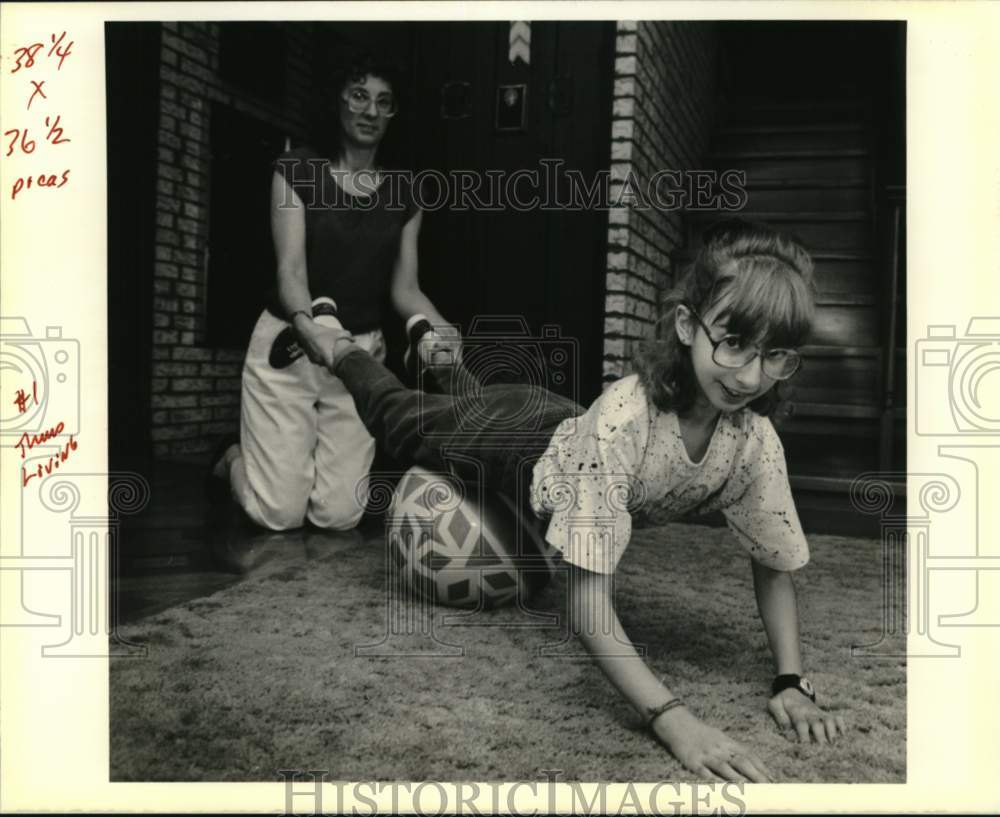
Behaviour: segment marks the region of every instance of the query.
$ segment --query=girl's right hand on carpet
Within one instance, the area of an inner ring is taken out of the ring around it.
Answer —
[[[761,783],[771,782],[771,776],[764,763],[745,747],[730,738],[720,730],[703,722],[682,706],[661,715],[653,721],[652,728],[657,737],[688,770],[710,779],[737,782],[747,781]]]

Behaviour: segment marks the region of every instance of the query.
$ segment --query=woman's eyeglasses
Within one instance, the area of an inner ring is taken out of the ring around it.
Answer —
[[[347,104],[350,111],[355,114],[367,111],[372,104],[372,96],[366,89],[359,87],[346,88],[341,97]],[[379,115],[385,118],[391,118],[397,113],[396,99],[390,94],[380,94],[375,100],[375,106]]]
[[[704,331],[713,349],[712,360],[722,368],[741,369],[760,355],[762,372],[773,380],[785,380],[794,375],[800,367],[802,362],[799,352],[792,349],[777,348],[764,350],[763,347],[745,342],[741,336],[728,334],[718,340],[713,339],[711,333],[703,320],[693,308],[687,306]]]

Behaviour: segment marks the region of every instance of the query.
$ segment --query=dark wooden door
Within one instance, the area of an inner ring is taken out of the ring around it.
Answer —
[[[545,209],[545,161],[579,172],[589,181],[609,164],[614,27],[612,23],[533,22],[530,65],[508,61],[509,22],[427,24],[414,27],[412,44],[413,85],[410,117],[412,161],[416,170],[436,170],[446,175],[454,192],[457,174],[480,180],[479,199],[498,205],[493,209],[455,208],[452,203],[426,211],[421,243],[421,280],[424,288],[449,320],[460,323],[466,332],[472,327],[509,330],[519,319],[534,338],[542,336],[542,344],[571,350],[577,361],[576,372],[563,379],[545,380],[545,385],[587,403],[600,391],[607,214],[604,210]],[[496,115],[498,88],[522,85],[525,102],[523,128],[499,129]],[[513,173],[522,172],[519,194],[526,207],[515,206],[509,196],[493,195],[486,181],[488,170],[507,185]],[[538,183],[524,175],[537,172]]]

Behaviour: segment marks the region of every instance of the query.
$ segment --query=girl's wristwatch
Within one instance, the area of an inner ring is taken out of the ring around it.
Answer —
[[[814,702],[816,701],[816,694],[813,686],[810,681],[806,678],[796,674],[783,674],[777,676],[772,684],[772,696],[776,695],[788,688],[794,688]]]

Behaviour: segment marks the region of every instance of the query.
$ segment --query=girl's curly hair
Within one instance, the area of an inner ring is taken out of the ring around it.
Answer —
[[[658,409],[683,414],[693,406],[698,388],[691,360],[690,348],[679,341],[675,328],[677,305],[684,304],[703,315],[724,300],[728,332],[768,347],[797,347],[803,344],[811,330],[814,314],[813,261],[801,242],[760,223],[733,219],[718,222],[703,234],[702,244],[693,257],[685,260],[677,286],[667,294],[658,327],[660,338],[639,344],[632,363],[651,401]],[[781,400],[778,384],[748,406],[762,416],[772,413]]]

